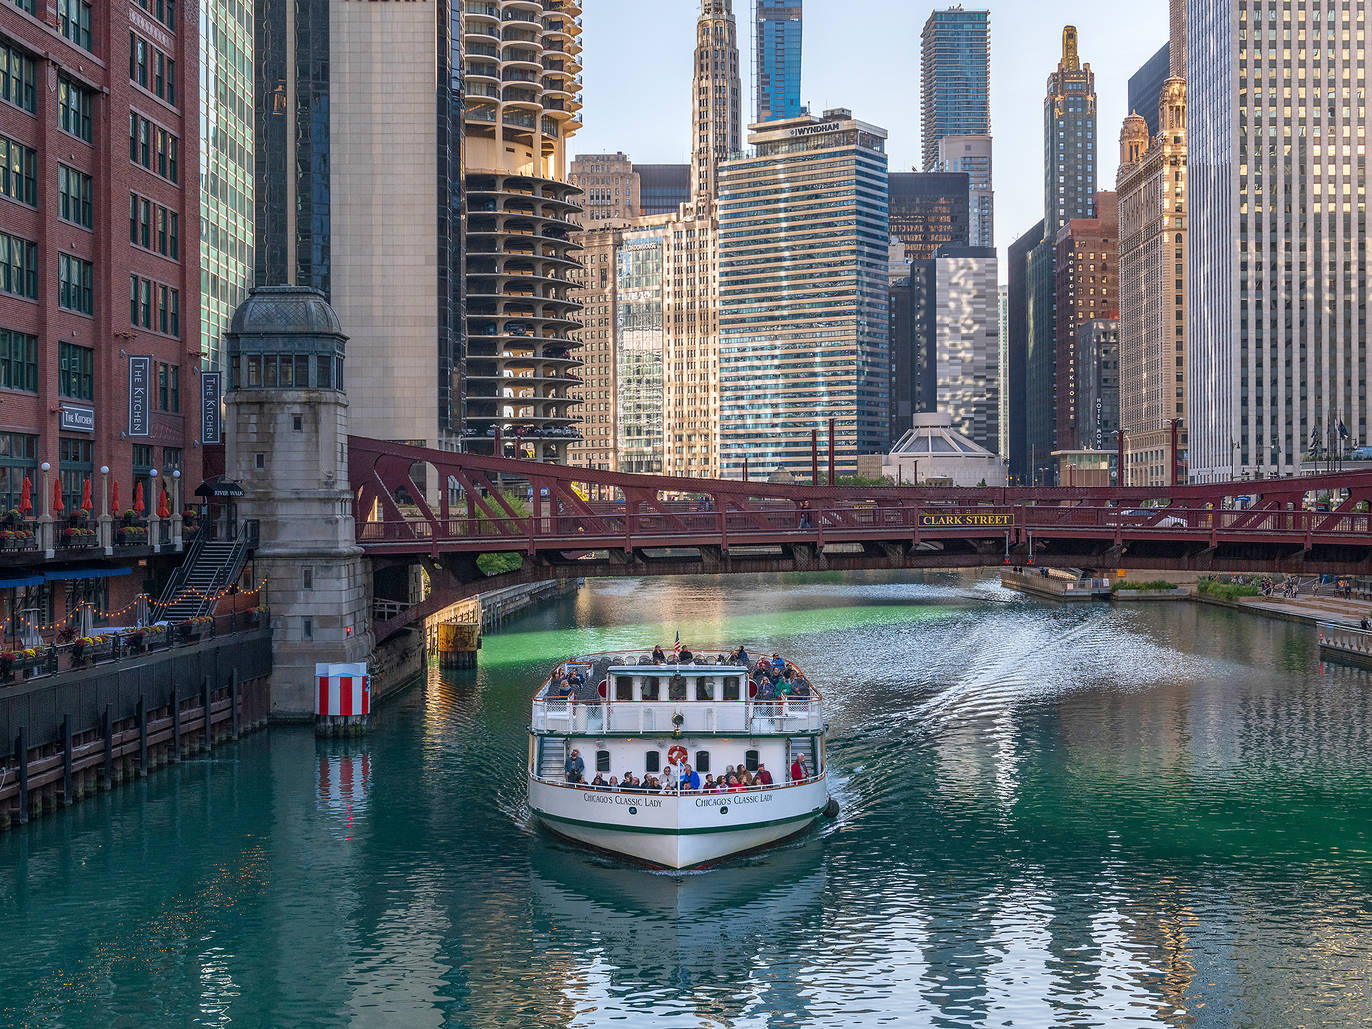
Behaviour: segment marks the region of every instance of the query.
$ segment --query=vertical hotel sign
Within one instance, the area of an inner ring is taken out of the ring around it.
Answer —
[[[151,384],[152,358],[145,355],[129,357],[129,391],[128,436],[133,437],[147,437],[151,435],[150,421],[151,415]]]
[[[201,442],[206,445],[222,443],[221,395],[221,372],[209,371],[201,374]]]

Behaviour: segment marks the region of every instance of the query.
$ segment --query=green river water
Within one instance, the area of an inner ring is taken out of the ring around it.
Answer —
[[[0,837],[0,1026],[667,1026],[1043,1026],[1352,1027],[1372,1024],[1372,680],[1366,672],[1320,663],[1312,629],[1187,603],[1060,606],[1020,597],[978,578],[872,576],[599,581],[488,636],[476,672],[441,672],[385,705],[365,742],[318,743],[307,730],[273,729]],[[676,630],[688,646],[751,644],[793,658],[826,694],[830,763],[841,814],[788,846],[697,874],[658,874],[582,853],[530,825],[522,778],[531,692],[556,661],[572,653],[671,642]]]

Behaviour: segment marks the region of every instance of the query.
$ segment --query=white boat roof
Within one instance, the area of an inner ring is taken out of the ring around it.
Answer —
[[[741,665],[708,665],[664,663],[662,664],[611,664],[607,670],[611,674],[636,674],[647,675],[680,674],[684,677],[695,676],[711,676],[723,673],[748,674],[748,669]]]

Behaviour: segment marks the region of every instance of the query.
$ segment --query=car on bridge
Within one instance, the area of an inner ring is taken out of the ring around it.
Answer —
[[[1179,516],[1166,514],[1164,509],[1127,509],[1119,512],[1117,518],[1110,524],[1116,524],[1152,528],[1186,527],[1189,523]]]

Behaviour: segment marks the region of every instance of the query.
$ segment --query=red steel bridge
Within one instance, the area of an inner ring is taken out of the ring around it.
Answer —
[[[1308,574],[1372,575],[1372,470],[1334,472],[1295,478],[1157,487],[1045,487],[1031,488],[841,487],[627,474],[433,450],[350,436],[349,463],[357,541],[371,559],[378,598],[405,597],[406,567],[419,561],[431,576],[431,597],[416,606],[397,605],[375,625],[378,640],[467,596],[508,585],[565,577],[884,569],[962,568],[1014,564],[1103,570],[1117,568]],[[487,576],[477,565],[480,554],[518,553],[520,568]],[[1328,510],[1305,510],[1307,498],[1327,493],[1336,498]]]

